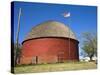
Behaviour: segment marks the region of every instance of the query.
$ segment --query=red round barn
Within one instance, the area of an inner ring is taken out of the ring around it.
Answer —
[[[62,23],[55,21],[47,21],[43,23],[38,25],[37,26],[32,28],[31,32],[30,32],[22,43],[22,52],[20,62],[22,64],[34,64],[49,63],[66,62],[70,60],[74,61],[78,61],[79,59],[78,47],[78,43],[79,43],[75,36],[75,35],[70,28]]]

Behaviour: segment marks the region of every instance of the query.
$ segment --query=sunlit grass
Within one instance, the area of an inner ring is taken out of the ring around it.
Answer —
[[[15,71],[14,69],[15,73],[28,73],[41,72],[46,72],[59,71],[63,71],[76,70],[82,70],[95,69],[97,68],[97,65],[93,62],[72,62],[68,63],[62,63],[50,64],[46,64],[32,65],[23,65],[15,67]]]

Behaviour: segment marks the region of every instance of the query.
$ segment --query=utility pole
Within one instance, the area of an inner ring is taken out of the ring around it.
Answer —
[[[15,53],[15,57],[14,62],[15,66],[17,63],[16,59],[17,61],[17,54],[16,54],[19,44],[19,38],[20,26],[20,22],[21,12],[21,8],[19,8],[18,21],[18,26],[16,36],[16,45],[15,49],[16,47]]]

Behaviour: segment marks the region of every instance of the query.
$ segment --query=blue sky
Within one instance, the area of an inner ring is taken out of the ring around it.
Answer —
[[[95,6],[85,6],[75,5],[59,4],[48,4],[42,3],[44,4],[38,3],[22,2],[15,2],[14,5],[14,40],[15,42],[15,37],[17,29],[17,25],[18,19],[19,8],[22,8],[22,13],[20,21],[20,29],[19,38],[19,42],[22,43],[22,42],[28,33],[32,28],[32,27],[36,26],[36,25],[46,21],[49,20],[55,20],[63,23],[70,26],[71,30],[76,34],[76,36],[80,43],[79,45],[81,48],[82,37],[82,33],[86,32],[97,33],[97,7]],[[66,11],[71,13],[71,16],[69,18],[65,18],[61,15]]]

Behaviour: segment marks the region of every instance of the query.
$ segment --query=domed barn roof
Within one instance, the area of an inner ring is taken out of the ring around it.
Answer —
[[[71,38],[76,40],[76,39],[75,35],[69,27],[64,25],[63,23],[55,21],[47,21],[45,22],[40,24],[32,28],[31,32],[29,32],[24,41],[30,39],[42,37],[62,37]],[[69,34],[69,32],[70,32],[70,33]]]

